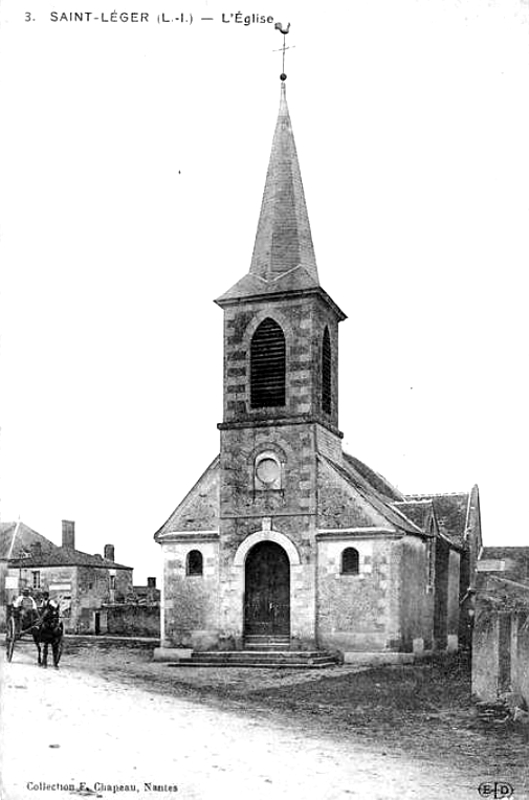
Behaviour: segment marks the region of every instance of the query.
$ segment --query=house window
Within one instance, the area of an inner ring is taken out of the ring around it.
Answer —
[[[110,588],[111,590],[115,590],[116,586],[116,577],[115,575],[111,575],[109,576],[110,580]]]
[[[187,557],[186,570],[187,575],[191,576],[196,575],[203,575],[203,558],[201,552],[197,550],[193,550],[188,553]]]
[[[284,406],[286,394],[286,353],[285,336],[280,326],[270,318],[266,318],[257,328],[251,341],[250,352],[250,382],[251,408],[259,408]]]
[[[40,571],[37,570],[32,572],[32,587],[35,589],[40,589],[41,585],[41,575]]]
[[[331,384],[332,380],[331,359],[331,345],[328,327],[326,327],[323,335],[322,354],[322,410],[329,415],[331,412]]]
[[[342,554],[342,561],[341,570],[342,574],[355,575],[359,573],[359,552],[354,548],[346,548]]]

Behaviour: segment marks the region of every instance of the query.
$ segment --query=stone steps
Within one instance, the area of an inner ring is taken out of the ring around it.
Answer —
[[[271,649],[261,650],[252,649],[239,651],[218,651],[196,652],[189,657],[182,658],[174,662],[168,662],[167,665],[173,667],[191,666],[196,667],[239,667],[285,669],[313,669],[336,666],[338,660],[333,654],[323,651],[269,650]]]
[[[261,636],[256,635],[252,636],[247,636],[244,641],[244,650],[258,650],[263,651],[267,650],[280,651],[285,651],[290,649],[290,636]]]

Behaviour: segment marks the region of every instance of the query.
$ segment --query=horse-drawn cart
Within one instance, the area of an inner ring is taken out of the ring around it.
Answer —
[[[11,663],[16,643],[26,634],[31,633],[38,651],[38,664],[47,667],[48,646],[52,644],[53,664],[57,668],[62,654],[63,640],[63,623],[57,618],[52,618],[45,610],[41,613],[35,612],[23,612],[11,605],[7,605],[6,634],[5,639],[7,660]]]

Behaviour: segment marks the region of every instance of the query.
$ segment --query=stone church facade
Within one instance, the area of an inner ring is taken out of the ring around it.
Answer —
[[[280,107],[272,147],[250,271],[216,301],[224,312],[224,406],[220,432],[220,453],[154,537],[162,549],[164,568],[161,604],[161,653],[173,658],[183,651],[226,650],[274,646],[302,650],[323,649],[342,652],[347,660],[458,646],[460,592],[467,589],[469,563],[479,532],[479,499],[476,486],[470,494],[405,496],[382,477],[343,450],[338,418],[338,326],[347,317],[320,285],[296,150],[282,81]]]

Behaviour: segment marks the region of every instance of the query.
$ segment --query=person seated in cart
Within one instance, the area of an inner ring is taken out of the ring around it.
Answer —
[[[13,601],[13,608],[15,620],[18,632],[28,629],[38,620],[38,612],[37,605],[28,588],[24,588],[19,596]]]

